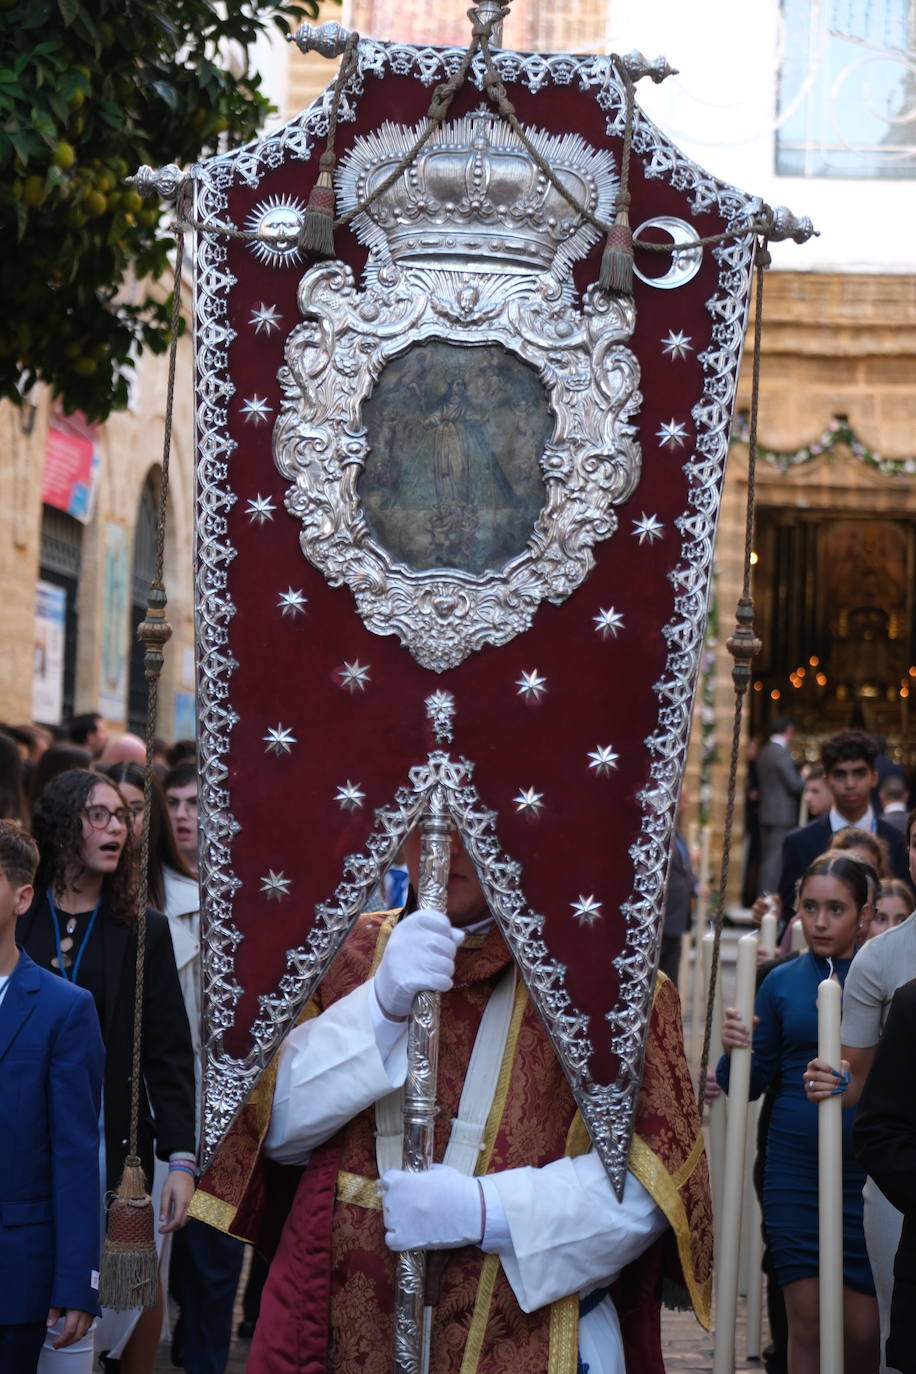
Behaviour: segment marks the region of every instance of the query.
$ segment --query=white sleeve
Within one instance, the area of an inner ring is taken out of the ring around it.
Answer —
[[[488,1249],[490,1207],[494,1191],[498,1199],[494,1211],[495,1231],[500,1227],[500,1206],[508,1229],[508,1244],[496,1244],[506,1276],[523,1311],[530,1312],[572,1293],[584,1294],[615,1279],[621,1269],[644,1252],[667,1228],[667,1219],[637,1179],[628,1171],[622,1201],[618,1202],[601,1160],[593,1151],[581,1157],[557,1160],[539,1169],[525,1168],[506,1171],[482,1178],[489,1223],[484,1241]]]
[[[289,1035],[281,1048],[269,1127],[263,1147],[267,1157],[282,1164],[306,1164],[310,1153],[358,1113],[403,1084],[406,1074],[406,1024],[388,1022],[378,1040],[375,1025],[376,999],[371,979],[312,1019],[300,1024]]]

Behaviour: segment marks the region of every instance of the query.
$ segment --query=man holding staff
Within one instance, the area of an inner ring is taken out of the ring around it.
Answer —
[[[686,1289],[701,1321],[708,1322],[711,1249],[708,1180],[674,988],[660,978],[650,1021],[644,1076],[623,1199],[618,1202],[576,1109],[570,1089],[492,918],[470,859],[453,837],[447,912],[417,910],[395,925],[381,914],[361,918],[261,1088],[244,1110],[204,1182],[196,1213],[270,1249],[282,1226],[249,1365],[252,1374],[294,1369],[389,1374],[393,1344],[393,1285],[397,1251],[428,1249],[427,1303],[433,1305],[430,1368],[436,1374],[454,1371],[575,1374],[580,1356],[593,1374],[663,1371],[658,1330],[661,1280],[666,1272]],[[416,992],[442,992],[435,1160],[427,1173],[409,1174],[400,1169],[401,1114],[396,1096],[406,1071],[406,1019]],[[417,884],[418,837],[405,846],[413,883]]]

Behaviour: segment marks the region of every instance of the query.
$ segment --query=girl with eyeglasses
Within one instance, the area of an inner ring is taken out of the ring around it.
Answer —
[[[106,1049],[100,1162],[103,1194],[116,1188],[129,1146],[136,951],[137,884],[130,809],[114,783],[81,768],[58,775],[44,789],[33,814],[33,831],[40,852],[35,901],[19,922],[18,940],[35,962],[88,989],[94,996]],[[156,911],[147,910],[142,1035],[142,1069],[145,1091],[141,1099],[138,1149],[149,1183],[152,1178],[153,1152],[170,1163],[160,1208],[160,1230],[165,1234],[183,1227],[195,1182],[194,1054],[167,919]],[[120,1374],[148,1374],[152,1370],[162,1317],[161,1309],[141,1313],[104,1313],[95,1335],[94,1350],[120,1357]],[[56,1353],[47,1344],[38,1369],[53,1374],[60,1354],[68,1355],[67,1374],[89,1374],[93,1361],[93,1333],[86,1340],[85,1364],[76,1361],[74,1347]]]

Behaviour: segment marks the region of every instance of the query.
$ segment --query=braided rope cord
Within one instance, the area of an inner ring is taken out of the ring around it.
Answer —
[[[602,234],[609,233],[613,225],[592,213],[563,183],[527,137],[495,67],[490,46],[491,30],[509,15],[507,6],[480,20],[473,9],[468,11],[473,36],[454,75],[435,89],[426,114],[426,124],[410,149],[364,200],[332,222],[335,230],[346,226],[389,191],[413,164],[430,138],[445,123],[455,94],[463,87],[477,51],[481,53],[486,71],[485,90],[501,116],[512,128],[543,176],[581,218]],[[767,233],[769,224],[756,220],[731,230],[694,239],[687,243],[659,243],[633,238],[633,248],[649,253],[677,256],[704,247]],[[356,67],[359,33],[352,32],[347,39],[331,95],[328,118],[327,146],[320,163],[334,162],[334,150],[340,106],[346,85]],[[635,85],[622,59],[613,53],[611,59],[625,90],[626,111],[618,208],[629,208],[628,176],[634,126]],[[241,229],[214,219],[206,222],[187,217],[176,220],[177,231],[193,230],[247,242],[259,242],[257,230]]]
[[[184,254],[184,235],[179,229],[176,245],[166,406],[164,428],[161,481],[158,502],[154,575],[148,592],[146,617],[138,629],[138,636],[145,645],[144,668],[148,686],[143,822],[140,859],[140,877],[136,926],[135,1001],[133,1032],[129,1155],[139,1163],[138,1148],[144,994],[145,945],[147,925],[148,881],[153,765],[153,748],[158,716],[159,681],[163,660],[162,648],[172,632],[164,616],[167,602],[163,581],[165,540],[178,340],[180,328],[181,278]]]
[[[755,525],[756,490],[757,431],[759,407],[764,279],[770,258],[765,239],[759,243],[755,257],[756,283],[751,402],[749,422],[748,485],[746,511],[742,592],[736,612],[737,626],[734,636],[727,643],[735,661],[732,671],[735,694],[734,712],[723,835],[723,844],[703,1040],[699,1070],[698,1107],[702,1115],[706,1096],[706,1081],[715,1005],[715,993],[719,972],[721,937],[724,924],[726,891],[728,882],[740,747],[743,704],[750,678],[750,661],[760,647],[753,630],[753,603],[750,592],[752,551]]]

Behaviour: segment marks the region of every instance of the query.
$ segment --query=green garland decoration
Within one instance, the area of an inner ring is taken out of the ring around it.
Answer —
[[[757,456],[782,473],[825,455],[829,457],[839,448],[848,449],[855,458],[885,475],[894,476],[907,476],[916,474],[916,458],[896,459],[885,458],[858,438],[845,416],[834,416],[818,440],[793,452],[780,451],[765,447],[758,442]],[[732,441],[747,443],[749,438],[749,423],[747,414],[743,412],[736,416],[731,435]]]

